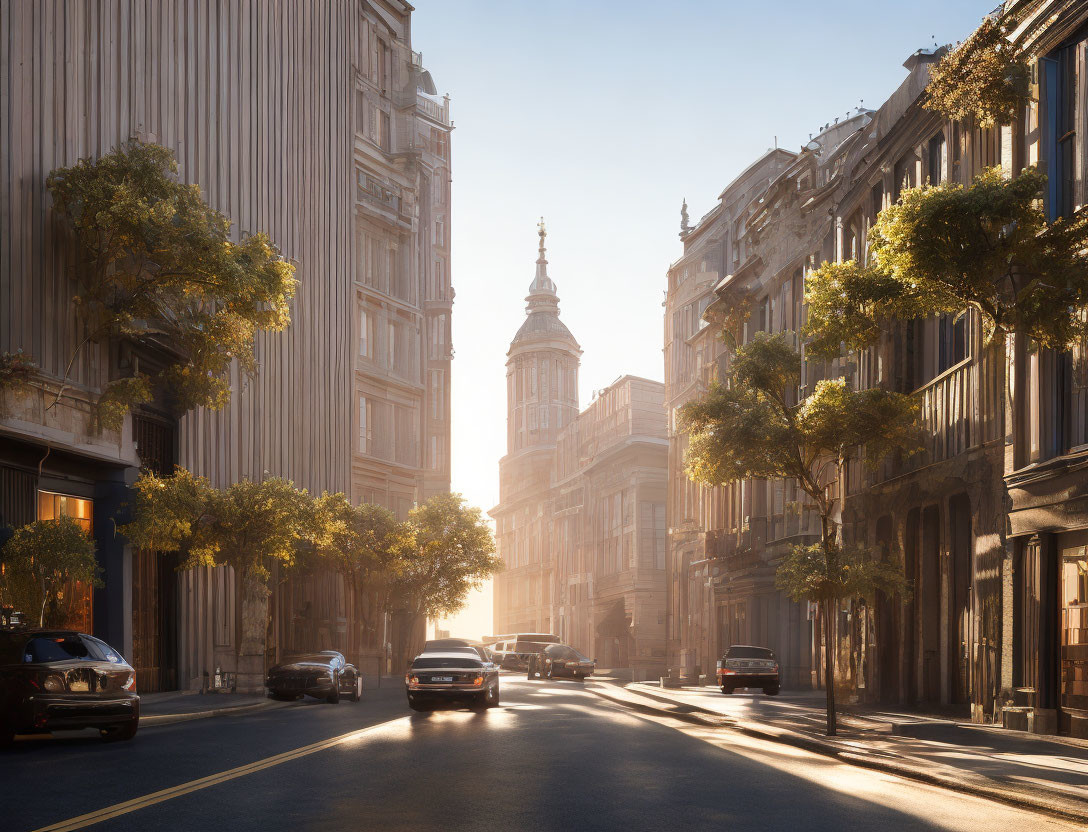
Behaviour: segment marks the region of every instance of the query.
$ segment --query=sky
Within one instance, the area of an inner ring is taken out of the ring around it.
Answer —
[[[452,489],[486,512],[498,502],[498,463],[505,450],[505,353],[524,316],[524,297],[534,274],[539,217],[547,221],[549,273],[557,285],[562,318],[582,346],[580,401],[585,408],[594,392],[627,373],[663,381],[663,302],[667,267],[683,253],[678,236],[681,201],[687,199],[692,223],[712,208],[729,181],[772,146],[798,150],[819,127],[859,105],[877,109],[907,76],[901,63],[915,50],[964,39],[998,0],[824,0],[820,3],[780,0],[776,3],[614,0],[414,0],[412,43],[452,109],[452,280],[454,287],[452,409]],[[470,595],[465,611],[441,625],[462,637],[491,633],[491,583]]]

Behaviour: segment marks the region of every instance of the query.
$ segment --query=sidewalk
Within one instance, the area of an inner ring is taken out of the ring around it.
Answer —
[[[594,692],[641,711],[652,712],[700,724],[735,729],[754,736],[795,745],[851,763],[877,769],[1081,821],[1088,821],[1088,741],[1049,737],[923,715],[852,706],[839,713],[839,735],[831,739],[825,735],[824,695],[822,691],[784,692],[776,698],[753,692],[724,695],[715,686],[662,689],[653,683],[593,684]]]
[[[225,693],[202,694],[195,691],[174,691],[170,692],[140,694],[140,727],[164,725],[216,716],[230,715],[291,706],[295,703],[273,700],[262,695]]]

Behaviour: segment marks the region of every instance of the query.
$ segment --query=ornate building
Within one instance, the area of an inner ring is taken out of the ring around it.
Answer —
[[[603,667],[628,668],[645,676],[665,666],[665,475],[667,455],[663,386],[658,382],[625,375],[599,393],[584,411],[578,412],[577,373],[581,348],[559,318],[555,285],[548,276],[542,223],[537,271],[528,296],[527,317],[511,344],[507,365],[508,415],[508,453],[500,462],[500,504],[493,509],[499,553],[507,567],[495,579],[495,632],[553,632],[583,651],[592,653]]]
[[[68,622],[104,638],[135,663],[140,690],[189,688],[218,666],[259,683],[265,662],[288,648],[354,650],[356,615],[335,575],[281,582],[270,600],[272,628],[259,627],[235,644],[239,596],[229,567],[174,571],[175,561],[161,553],[134,551],[113,526],[140,467],[168,474],[179,464],[223,487],[244,478],[283,476],[313,492],[338,491],[386,505],[403,516],[413,502],[449,487],[450,235],[450,112],[410,44],[412,6],[400,0],[333,0],[326,2],[145,3],[121,0],[111,6],[0,1],[8,47],[0,52],[0,69],[13,91],[1,104],[4,124],[20,124],[19,131],[0,131],[0,199],[16,209],[0,215],[0,353],[24,350],[41,369],[29,391],[0,387],[0,529],[67,513],[94,535],[105,586],[69,592]],[[135,362],[155,362],[153,346],[100,340],[78,349],[83,333],[71,299],[77,284],[67,276],[78,253],[51,207],[44,179],[52,169],[102,155],[134,136],[173,150],[184,182],[199,185],[206,202],[232,219],[234,236],[266,231],[296,268],[299,285],[287,331],[256,336],[257,375],[233,371],[230,403],[221,410],[174,414],[163,400],[137,407],[118,432],[95,428],[95,402],[108,381],[131,374]],[[365,643],[380,652],[385,633],[371,633]]]
[[[958,708],[964,716],[1031,730],[1088,736],[1088,556],[1088,346],[1082,341],[1067,351],[1043,349],[1019,333],[988,345],[977,312],[968,310],[888,325],[879,344],[828,363],[805,358],[797,395],[803,399],[822,378],[844,377],[854,389],[885,388],[917,397],[924,440],[919,451],[884,460],[877,468],[851,463],[842,482],[844,539],[900,556],[912,594],[843,604],[828,621],[815,620],[774,590],[774,572],[790,544],[814,539],[810,507],[789,481],[750,480],[719,490],[700,490],[704,507],[721,490],[722,509],[695,519],[682,501],[670,499],[670,528],[685,531],[684,545],[703,546],[704,560],[692,565],[670,546],[670,575],[680,586],[669,597],[672,660],[708,666],[712,656],[731,641],[765,644],[779,652],[787,684],[823,684],[818,652],[826,646],[839,654],[836,683],[862,700]],[[803,285],[810,272],[823,261],[867,260],[869,232],[879,212],[896,202],[905,188],[947,182],[967,185],[984,169],[997,168],[1009,178],[1036,164],[1049,174],[1043,204],[1050,221],[1085,210],[1088,156],[1081,138],[1088,128],[1084,66],[1088,56],[1088,8],[1066,0],[1010,0],[996,10],[1013,48],[1027,63],[1033,83],[1010,125],[984,128],[947,119],[921,105],[932,67],[944,50],[919,50],[906,59],[907,78],[876,111],[859,111],[825,126],[743,212],[735,239],[743,246],[701,317],[719,322],[729,310],[748,312],[731,334],[741,344],[760,331],[796,334],[804,320]],[[700,230],[699,226],[685,234],[685,264]],[[666,381],[682,378],[667,359]],[[670,271],[670,296],[683,281]],[[718,356],[719,371],[727,370],[728,354]],[[701,616],[706,628],[684,627]]]
[[[578,369],[581,350],[574,337],[560,319],[556,286],[547,274],[546,231],[542,220],[539,229],[539,253],[534,277],[527,296],[526,318],[509,346],[507,365],[507,453],[500,462],[500,504],[490,513],[495,520],[499,552],[507,568],[495,578],[495,632],[541,631],[550,633],[557,625],[556,600],[553,590],[556,579],[556,565],[552,543],[550,487],[557,439],[561,429],[573,422],[578,413]]]

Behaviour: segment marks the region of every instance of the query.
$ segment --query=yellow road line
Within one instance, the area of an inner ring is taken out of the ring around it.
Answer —
[[[241,766],[152,793],[44,827],[40,828],[34,832],[66,832],[79,829],[175,798],[297,759],[358,738],[368,733],[408,719],[408,716],[371,726],[275,755]]]

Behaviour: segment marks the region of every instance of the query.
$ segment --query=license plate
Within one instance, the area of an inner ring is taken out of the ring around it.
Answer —
[[[76,692],[82,691],[84,692],[89,691],[89,685],[87,681],[80,681],[74,680],[69,683],[69,691]]]
[[[450,676],[434,676],[430,678],[432,682],[452,682],[454,677]]]

